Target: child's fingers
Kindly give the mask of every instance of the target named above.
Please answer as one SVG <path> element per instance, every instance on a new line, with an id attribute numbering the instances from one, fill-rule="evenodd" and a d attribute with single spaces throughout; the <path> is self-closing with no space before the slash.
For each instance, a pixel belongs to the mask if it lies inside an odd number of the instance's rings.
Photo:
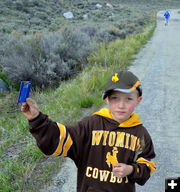
<path id="1" fill-rule="evenodd" d="M 26 112 L 28 108 L 28 107 L 27 103 L 22 103 L 21 107 L 21 111 L 24 112 Z"/>
<path id="2" fill-rule="evenodd" d="M 26 103 L 30 106 L 36 105 L 36 102 L 31 98 L 27 98 L 26 101 Z"/>
<path id="3" fill-rule="evenodd" d="M 38 106 L 36 102 L 31 98 L 27 98 L 26 101 L 26 102 L 31 109 L 33 109 L 38 110 Z"/>
<path id="4" fill-rule="evenodd" d="M 114 168 L 118 168 L 123 166 L 123 164 L 121 163 L 117 163 L 119 164 L 116 164 L 112 167 Z"/>
<path id="5" fill-rule="evenodd" d="M 27 98 L 25 103 L 22 103 L 21 108 L 21 110 L 26 118 L 29 120 L 31 120 L 35 118 L 39 115 L 39 112 L 38 107 L 36 103 L 33 99 L 29 98 Z"/>

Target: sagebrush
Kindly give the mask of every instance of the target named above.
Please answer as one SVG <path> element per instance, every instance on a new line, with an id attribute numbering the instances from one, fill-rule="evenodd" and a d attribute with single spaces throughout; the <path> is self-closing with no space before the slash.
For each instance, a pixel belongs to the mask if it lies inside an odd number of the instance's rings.
<path id="1" fill-rule="evenodd" d="M 34 87 L 44 88 L 68 77 L 71 76 L 78 71 L 87 64 L 87 56 L 93 51 L 95 47 L 91 42 L 91 37 L 82 32 L 75 30 L 69 29 L 65 29 L 61 32 L 57 32 L 49 35 L 45 35 L 38 33 L 33 36 L 21 38 L 22 37 L 16 36 L 12 37 L 5 43 L 1 52 L 1 63 L 9 79 L 16 83 L 18 83 L 23 80 L 29 80 L 33 82 Z"/>

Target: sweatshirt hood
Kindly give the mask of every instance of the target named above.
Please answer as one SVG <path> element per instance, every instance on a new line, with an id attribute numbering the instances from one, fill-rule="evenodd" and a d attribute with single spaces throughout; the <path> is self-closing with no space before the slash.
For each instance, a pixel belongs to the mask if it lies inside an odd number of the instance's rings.
<path id="1" fill-rule="evenodd" d="M 143 124 L 142 123 L 140 119 L 140 116 L 138 114 L 134 113 L 132 113 L 129 119 L 118 125 L 118 127 L 125 127 L 123 128 L 128 127 L 126 128 L 133 127 L 139 125 Z M 111 119 L 115 121 L 112 116 L 108 108 L 103 108 L 98 111 L 94 113 L 93 114 L 93 115 L 97 115 L 105 117 Z"/>

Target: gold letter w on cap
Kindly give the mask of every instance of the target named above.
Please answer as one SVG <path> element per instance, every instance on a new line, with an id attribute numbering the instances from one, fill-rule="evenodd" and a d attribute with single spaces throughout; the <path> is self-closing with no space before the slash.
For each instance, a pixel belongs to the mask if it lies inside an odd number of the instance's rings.
<path id="1" fill-rule="evenodd" d="M 112 82 L 114 82 L 114 83 L 118 81 L 119 81 L 118 74 L 119 73 L 115 73 L 113 77 L 112 75 Z"/>

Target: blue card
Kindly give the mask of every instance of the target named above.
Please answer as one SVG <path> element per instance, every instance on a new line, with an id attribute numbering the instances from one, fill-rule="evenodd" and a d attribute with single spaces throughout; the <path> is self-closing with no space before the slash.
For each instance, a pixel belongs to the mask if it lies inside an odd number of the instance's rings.
<path id="1" fill-rule="evenodd" d="M 20 87 L 20 89 L 18 99 L 18 103 L 21 103 L 26 102 L 26 98 L 28 98 L 30 93 L 31 83 L 32 85 L 31 81 L 22 81 Z"/>

